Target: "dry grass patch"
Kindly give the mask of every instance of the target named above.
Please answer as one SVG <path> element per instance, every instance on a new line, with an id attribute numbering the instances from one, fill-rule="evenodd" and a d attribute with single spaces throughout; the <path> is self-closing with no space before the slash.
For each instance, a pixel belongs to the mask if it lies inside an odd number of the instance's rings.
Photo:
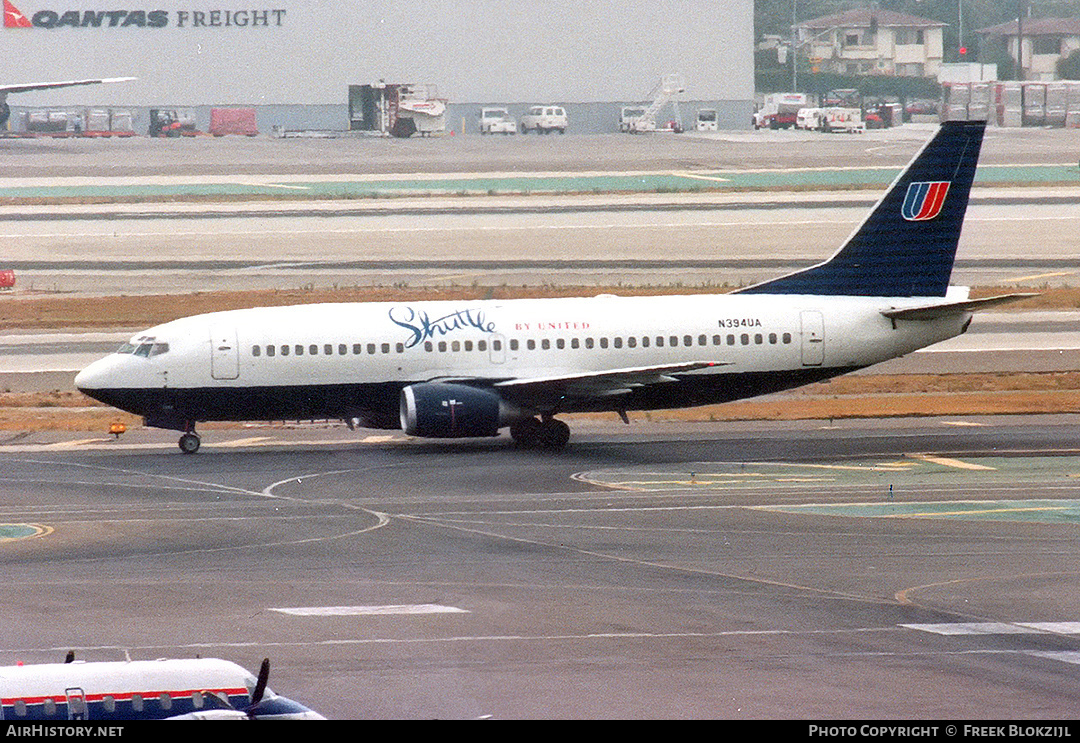
<path id="1" fill-rule="evenodd" d="M 37 295 L 17 294 L 0 297 L 0 328 L 25 330 L 75 328 L 111 329 L 148 327 L 186 316 L 218 311 L 264 306 L 286 306 L 311 303 L 341 302 L 511 299 L 591 296 L 606 293 L 628 296 L 649 296 L 679 294 L 718 294 L 730 291 L 731 287 L 707 286 L 608 286 L 546 286 L 534 287 L 501 285 L 460 287 L 398 287 L 390 286 L 319 288 L 300 288 L 292 290 L 269 290 L 104 297 L 64 295 Z M 1080 309 L 1080 289 L 1057 288 L 1044 290 L 1039 296 L 1010 305 L 1009 309 Z M 982 287 L 972 291 L 974 298 L 1025 290 L 1017 287 Z"/>

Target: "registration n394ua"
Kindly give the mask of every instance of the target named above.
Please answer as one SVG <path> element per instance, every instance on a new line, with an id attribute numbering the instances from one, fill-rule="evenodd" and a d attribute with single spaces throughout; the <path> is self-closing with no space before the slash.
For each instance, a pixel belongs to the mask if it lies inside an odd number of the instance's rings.
<path id="1" fill-rule="evenodd" d="M 376 428 L 402 428 L 411 436 L 445 438 L 495 436 L 505 427 L 519 444 L 559 449 L 567 443 L 570 430 L 557 414 L 585 411 L 625 412 L 712 404 L 778 391 L 844 374 L 956 336 L 967 329 L 973 311 L 1014 299 L 1021 294 L 969 301 L 967 288 L 948 286 L 985 127 L 984 122 L 946 122 L 928 141 L 838 252 L 821 264 L 728 294 L 637 298 L 605 297 L 501 301 L 322 304 L 227 311 L 184 318 L 140 332 L 115 353 L 90 365 L 75 378 L 76 386 L 90 397 L 144 417 L 146 425 L 181 431 L 180 449 L 189 454 L 199 449 L 196 422 L 338 418 Z"/>

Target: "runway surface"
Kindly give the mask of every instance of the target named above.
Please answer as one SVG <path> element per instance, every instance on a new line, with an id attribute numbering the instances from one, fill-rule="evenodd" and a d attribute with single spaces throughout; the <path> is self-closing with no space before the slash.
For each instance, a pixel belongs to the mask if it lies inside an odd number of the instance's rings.
<path id="1" fill-rule="evenodd" d="M 251 667 L 271 657 L 271 687 L 334 718 L 682 717 L 1071 719 L 1080 700 L 1079 469 L 1075 416 L 1038 418 L 877 422 L 655 426 L 584 422 L 568 451 L 558 456 L 515 450 L 506 438 L 441 444 L 323 429 L 212 432 L 198 456 L 182 457 L 170 441 L 71 442 L 9 448 L 0 453 L 0 522 L 33 525 L 45 534 L 0 543 L 6 582 L 0 663 L 56 661 L 71 647 L 84 659 L 222 656 Z"/>

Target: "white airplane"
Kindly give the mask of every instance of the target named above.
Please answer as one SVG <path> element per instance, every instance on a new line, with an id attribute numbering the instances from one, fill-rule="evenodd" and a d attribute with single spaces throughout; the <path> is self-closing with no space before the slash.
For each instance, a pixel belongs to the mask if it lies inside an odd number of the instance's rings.
<path id="1" fill-rule="evenodd" d="M 195 422 L 337 418 L 375 428 L 402 428 L 411 436 L 445 438 L 495 436 L 506 426 L 517 443 L 559 449 L 567 443 L 570 429 L 554 415 L 582 411 L 628 411 L 707 405 L 778 391 L 844 374 L 956 336 L 967 329 L 973 311 L 1029 295 L 968 300 L 968 289 L 948 285 L 986 123 L 947 121 L 917 155 L 839 251 L 819 265 L 728 294 L 634 298 L 607 296 L 563 299 L 319 304 L 226 311 L 184 318 L 140 332 L 115 353 L 88 366 L 75 377 L 76 387 L 97 400 L 144 417 L 146 425 L 182 431 L 179 446 L 187 454 L 200 448 Z"/>
<path id="2" fill-rule="evenodd" d="M 270 663 L 264 659 L 258 678 L 234 663 L 217 659 L 203 659 L 102 662 L 76 662 L 70 652 L 66 663 L 59 663 L 0 667 L 0 720 L 11 722 L 80 720 L 91 721 L 154 719 L 326 719 L 321 715 L 294 701 L 277 695 L 266 686 Z"/>
<path id="3" fill-rule="evenodd" d="M 137 79 L 133 77 L 119 77 L 50 82 L 15 84 L 0 84 L 0 129 L 4 128 L 10 116 L 10 109 L 6 102 L 7 96 L 12 93 L 17 93 L 50 89 L 108 83 L 131 81 Z"/>

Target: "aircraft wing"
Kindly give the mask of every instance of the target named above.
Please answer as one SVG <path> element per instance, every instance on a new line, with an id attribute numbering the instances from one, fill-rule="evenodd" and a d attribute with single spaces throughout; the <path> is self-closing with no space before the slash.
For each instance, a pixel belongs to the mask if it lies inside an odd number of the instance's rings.
<path id="1" fill-rule="evenodd" d="M 0 85 L 0 95 L 11 93 L 18 93 L 31 91 L 97 84 L 130 81 L 137 79 L 133 77 L 119 77 L 117 78 L 106 78 L 48 82 L 14 84 Z"/>
<path id="2" fill-rule="evenodd" d="M 592 372 L 514 379 L 495 382 L 493 388 L 515 399 L 592 398 L 626 394 L 635 388 L 650 384 L 678 381 L 674 375 L 725 365 L 730 362 L 699 361 L 685 363 L 623 368 Z"/>
<path id="3" fill-rule="evenodd" d="M 893 320 L 904 320 L 927 321 L 951 314 L 967 312 L 972 312 L 1037 296 L 1037 293 L 1016 293 L 1012 294 L 1001 295 L 979 299 L 935 304 L 906 308 L 899 308 L 881 311 L 883 315 Z"/>

